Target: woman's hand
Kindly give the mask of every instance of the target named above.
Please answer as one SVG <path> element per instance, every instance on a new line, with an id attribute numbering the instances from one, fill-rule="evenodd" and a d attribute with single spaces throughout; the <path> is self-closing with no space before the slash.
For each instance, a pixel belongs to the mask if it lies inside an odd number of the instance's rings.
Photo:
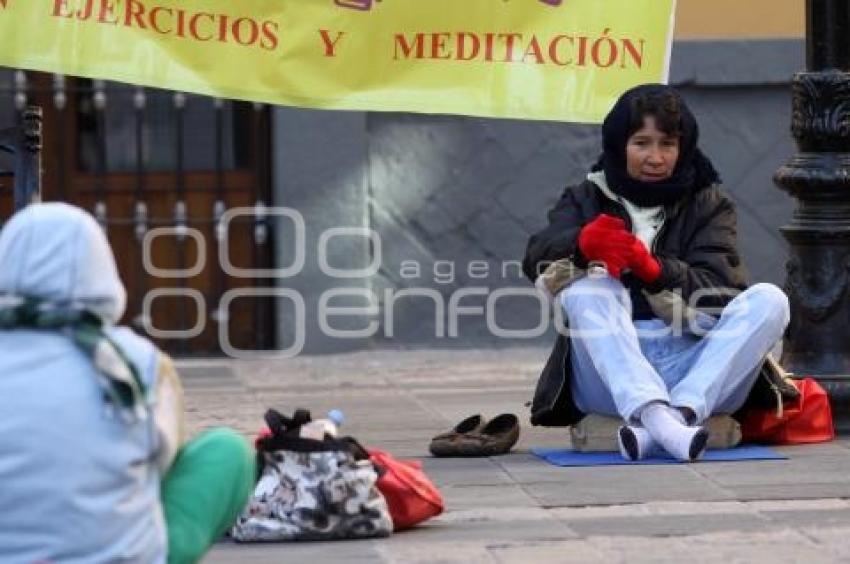
<path id="1" fill-rule="evenodd" d="M 649 284 L 657 280 L 661 273 L 661 265 L 657 258 L 652 255 L 643 243 L 636 237 L 632 236 L 634 239 L 632 253 L 628 266 L 634 275 L 643 282 Z"/>
<path id="2" fill-rule="evenodd" d="M 620 277 L 623 268 L 630 266 L 635 249 L 635 242 L 640 243 L 633 235 L 626 230 L 624 220 L 605 214 L 601 214 L 581 229 L 578 238 L 578 245 L 580 253 L 589 261 L 597 261 L 605 263 L 610 275 L 616 278 Z"/>

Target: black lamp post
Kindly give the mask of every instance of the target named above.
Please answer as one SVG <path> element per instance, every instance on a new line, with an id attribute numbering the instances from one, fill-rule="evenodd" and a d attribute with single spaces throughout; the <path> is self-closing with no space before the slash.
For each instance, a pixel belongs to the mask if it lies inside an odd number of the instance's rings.
<path id="1" fill-rule="evenodd" d="M 775 175 L 776 184 L 799 200 L 791 223 L 780 230 L 791 246 L 791 256 L 787 264 L 786 291 L 790 297 L 792 318 L 786 338 L 783 359 L 786 368 L 799 376 L 808 375 L 814 376 L 830 395 L 837 432 L 850 432 L 850 0 L 806 0 L 806 38 L 807 70 L 796 74 L 793 80 L 792 132 L 799 150 Z"/>

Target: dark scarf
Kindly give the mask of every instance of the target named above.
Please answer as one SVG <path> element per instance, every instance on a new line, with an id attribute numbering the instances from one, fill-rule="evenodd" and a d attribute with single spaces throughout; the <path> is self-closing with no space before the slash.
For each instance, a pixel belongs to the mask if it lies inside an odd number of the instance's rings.
<path id="1" fill-rule="evenodd" d="M 673 204 L 697 189 L 720 182 L 719 176 L 711 162 L 698 148 L 699 129 L 696 120 L 682 98 L 673 88 L 663 85 L 650 84 L 636 87 L 623 94 L 606 117 L 602 126 L 603 142 L 603 153 L 592 170 L 604 170 L 609 188 L 615 193 L 640 207 L 650 207 Z M 626 146 L 629 136 L 633 100 L 639 95 L 670 92 L 678 98 L 681 113 L 679 158 L 671 177 L 659 182 L 643 182 L 632 178 L 628 175 L 626 165 Z"/>

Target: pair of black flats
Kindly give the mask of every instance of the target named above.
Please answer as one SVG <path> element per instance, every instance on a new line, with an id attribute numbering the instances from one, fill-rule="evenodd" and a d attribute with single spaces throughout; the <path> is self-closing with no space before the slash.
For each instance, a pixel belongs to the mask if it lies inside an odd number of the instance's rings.
<path id="1" fill-rule="evenodd" d="M 504 454 L 508 453 L 518 440 L 520 431 L 519 419 L 513 414 L 504 413 L 488 421 L 480 414 L 466 418 L 449 431 L 436 436 L 430 441 L 429 450 L 435 457 L 483 457 Z"/>

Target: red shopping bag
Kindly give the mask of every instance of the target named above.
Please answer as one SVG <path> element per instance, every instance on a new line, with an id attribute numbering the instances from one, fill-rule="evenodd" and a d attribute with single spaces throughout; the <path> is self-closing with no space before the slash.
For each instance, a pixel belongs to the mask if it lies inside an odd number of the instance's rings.
<path id="1" fill-rule="evenodd" d="M 421 462 L 405 460 L 398 460 L 388 453 L 377 449 L 367 449 L 371 461 L 384 471 L 377 481 L 377 487 L 386 499 L 393 522 L 394 531 L 406 529 L 442 513 L 444 506 L 443 499 L 439 491 L 423 472 Z"/>
<path id="2" fill-rule="evenodd" d="M 800 392 L 800 398 L 792 404 L 785 406 L 781 413 L 774 410 L 753 410 L 747 413 L 741 421 L 741 428 L 744 442 L 754 442 L 776 444 L 803 444 L 829 441 L 834 438 L 834 430 L 829 399 L 824 389 L 812 378 L 806 378 L 802 380 L 792 380 Z"/>

